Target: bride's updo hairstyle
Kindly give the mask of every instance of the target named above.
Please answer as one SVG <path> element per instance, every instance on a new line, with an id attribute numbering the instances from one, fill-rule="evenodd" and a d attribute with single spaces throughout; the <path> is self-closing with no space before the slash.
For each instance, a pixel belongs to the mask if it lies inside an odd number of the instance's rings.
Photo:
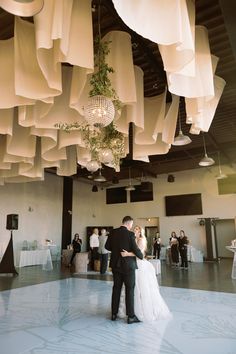
<path id="1" fill-rule="evenodd" d="M 147 247 L 147 242 L 144 229 L 142 228 L 138 225 L 137 224 L 134 228 L 134 233 L 137 229 L 139 233 L 139 239 L 138 237 L 137 243 L 140 248 L 142 251 L 146 251 Z"/>

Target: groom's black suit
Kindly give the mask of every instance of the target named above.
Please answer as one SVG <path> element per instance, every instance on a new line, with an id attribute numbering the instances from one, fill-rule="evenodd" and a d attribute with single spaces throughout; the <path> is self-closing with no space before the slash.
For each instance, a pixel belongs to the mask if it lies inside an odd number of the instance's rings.
<path id="1" fill-rule="evenodd" d="M 112 268 L 114 285 L 113 284 L 112 301 L 112 314 L 115 315 L 118 313 L 120 299 L 121 289 L 124 282 L 125 286 L 126 312 L 129 318 L 134 316 L 134 297 L 135 275 L 135 269 L 137 269 L 136 257 L 122 257 L 120 253 L 124 250 L 129 252 L 133 252 L 138 258 L 142 259 L 143 255 L 141 251 L 138 247 L 135 240 L 135 236 L 133 232 L 129 231 L 124 225 L 118 228 L 113 230 L 111 234 L 108 238 L 105 247 L 107 250 L 111 251 L 110 267 Z"/>

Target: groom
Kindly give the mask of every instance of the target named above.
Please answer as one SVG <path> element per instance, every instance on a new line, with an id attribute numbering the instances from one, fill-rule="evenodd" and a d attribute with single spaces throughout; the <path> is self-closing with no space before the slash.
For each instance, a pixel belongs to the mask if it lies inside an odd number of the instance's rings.
<path id="1" fill-rule="evenodd" d="M 111 320 L 114 321 L 116 320 L 119 307 L 120 298 L 121 290 L 123 283 L 125 284 L 125 292 L 126 312 L 128 316 L 127 324 L 133 323 L 140 322 L 134 313 L 134 298 L 135 276 L 135 269 L 137 269 L 136 257 L 122 257 L 120 253 L 124 250 L 129 252 L 133 252 L 138 258 L 143 259 L 143 255 L 141 251 L 136 244 L 135 237 L 134 233 L 130 231 L 133 225 L 133 219 L 129 216 L 125 216 L 122 221 L 122 225 L 118 228 L 113 230 L 106 242 L 105 247 L 107 250 L 111 251 L 110 267 L 112 268 L 113 278 L 112 305 L 112 315 Z"/>

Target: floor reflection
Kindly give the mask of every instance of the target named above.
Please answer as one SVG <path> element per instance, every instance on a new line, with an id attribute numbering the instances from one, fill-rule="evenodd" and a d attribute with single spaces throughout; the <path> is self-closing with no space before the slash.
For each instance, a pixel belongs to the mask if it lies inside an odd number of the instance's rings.
<path id="1" fill-rule="evenodd" d="M 161 292 L 167 303 L 173 315 L 173 319 L 169 321 L 158 321 L 151 323 L 141 323 L 129 325 L 122 319 L 115 322 L 110 321 L 110 299 L 113 282 L 107 281 L 73 278 L 59 280 L 0 292 L 0 340 L 1 346 L 0 353 L 7 354 L 66 354 L 79 353 L 84 354 L 107 353 L 111 354 L 130 353 L 191 354 L 231 354 L 235 353 L 236 341 L 235 337 L 236 329 L 236 294 L 187 289 L 174 287 L 161 287 Z M 188 274 L 183 275 L 187 282 Z"/>

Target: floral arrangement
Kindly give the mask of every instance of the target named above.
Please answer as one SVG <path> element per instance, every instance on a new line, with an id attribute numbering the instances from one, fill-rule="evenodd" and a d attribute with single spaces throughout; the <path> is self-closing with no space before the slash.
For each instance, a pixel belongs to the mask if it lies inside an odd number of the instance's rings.
<path id="1" fill-rule="evenodd" d="M 100 168 L 102 163 L 111 166 L 118 172 L 120 164 L 120 159 L 125 157 L 125 139 L 123 134 L 117 131 L 113 122 L 106 126 L 99 124 L 92 125 L 87 123 L 83 124 L 79 124 L 78 121 L 70 124 L 66 123 L 59 123 L 54 126 L 69 133 L 72 130 L 79 130 L 86 147 L 91 151 L 91 161 L 97 161 Z M 114 72 L 113 68 L 106 63 L 105 58 L 109 52 L 109 42 L 106 41 L 102 42 L 98 36 L 95 41 L 96 54 L 94 60 L 95 71 L 92 75 L 90 81 L 91 89 L 89 93 L 89 97 L 102 96 L 111 100 L 114 105 L 116 111 L 121 109 L 121 103 L 115 91 L 112 87 L 108 74 Z"/>

